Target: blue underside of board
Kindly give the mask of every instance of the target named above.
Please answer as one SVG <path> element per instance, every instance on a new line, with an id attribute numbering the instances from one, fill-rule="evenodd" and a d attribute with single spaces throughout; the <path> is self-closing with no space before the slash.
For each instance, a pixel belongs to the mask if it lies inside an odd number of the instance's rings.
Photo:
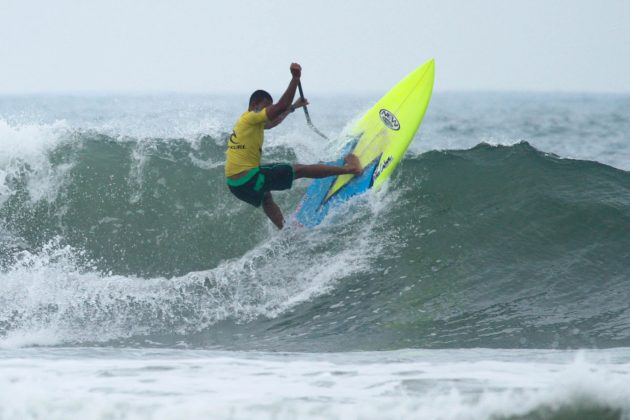
<path id="1" fill-rule="evenodd" d="M 336 193 L 326 201 L 324 200 L 330 188 L 337 178 L 336 176 L 313 180 L 306 192 L 304 197 L 298 206 L 298 210 L 296 214 L 296 220 L 302 225 L 306 227 L 314 227 L 320 224 L 331 210 L 337 207 L 348 200 L 352 197 L 363 193 L 370 189 L 373 183 L 372 179 L 378 160 L 376 160 L 364 168 L 362 175 L 351 180 Z M 335 165 L 343 165 L 345 160 L 341 157 L 338 161 L 329 163 Z"/>

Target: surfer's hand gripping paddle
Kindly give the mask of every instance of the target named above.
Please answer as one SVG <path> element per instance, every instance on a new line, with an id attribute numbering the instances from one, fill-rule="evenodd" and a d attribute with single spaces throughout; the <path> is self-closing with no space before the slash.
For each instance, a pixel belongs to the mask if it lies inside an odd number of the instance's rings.
<path id="1" fill-rule="evenodd" d="M 312 130 L 316 133 L 322 137 L 327 140 L 329 140 L 329 138 L 320 131 L 314 126 L 312 122 L 306 105 L 304 105 L 303 108 L 306 117 L 307 123 Z M 301 83 L 299 80 L 298 85 L 299 93 L 302 100 L 302 101 L 306 101 L 305 100 Z"/>

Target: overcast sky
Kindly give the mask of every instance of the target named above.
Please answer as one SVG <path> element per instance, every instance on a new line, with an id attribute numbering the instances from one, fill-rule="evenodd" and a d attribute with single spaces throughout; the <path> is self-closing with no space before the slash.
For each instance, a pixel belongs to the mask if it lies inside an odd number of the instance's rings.
<path id="1" fill-rule="evenodd" d="M 278 93 L 289 80 L 288 66 L 292 60 L 303 64 L 303 84 L 308 93 L 326 94 L 384 91 L 427 59 L 436 58 L 436 91 L 468 90 L 630 92 L 630 0 L 530 0 L 524 1 L 454 0 L 255 0 L 58 0 L 52 1 L 0 0 L 0 93 L 67 92 L 155 92 L 244 93 L 260 87 Z"/>

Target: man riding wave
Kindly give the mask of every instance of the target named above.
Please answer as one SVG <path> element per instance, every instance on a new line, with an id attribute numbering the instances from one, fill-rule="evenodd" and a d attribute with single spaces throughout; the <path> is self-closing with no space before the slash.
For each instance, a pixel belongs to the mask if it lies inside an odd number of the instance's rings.
<path id="1" fill-rule="evenodd" d="M 307 101 L 300 99 L 292 103 L 301 75 L 301 66 L 295 62 L 289 66 L 292 78 L 286 90 L 278 102 L 274 104 L 271 95 L 263 90 L 257 90 L 250 97 L 248 111 L 242 114 L 235 125 L 227 146 L 225 172 L 227 184 L 231 192 L 238 198 L 256 207 L 262 206 L 267 217 L 280 229 L 284 226 L 284 219 L 278 206 L 273 200 L 271 191 L 290 189 L 295 178 L 321 178 L 346 174 L 360 175 L 363 170 L 358 158 L 352 153 L 345 157 L 345 165 L 337 166 L 318 164 L 307 165 L 301 164 L 277 163 L 260 166 L 264 138 L 264 130 L 275 127 L 297 108 L 307 105 Z"/>

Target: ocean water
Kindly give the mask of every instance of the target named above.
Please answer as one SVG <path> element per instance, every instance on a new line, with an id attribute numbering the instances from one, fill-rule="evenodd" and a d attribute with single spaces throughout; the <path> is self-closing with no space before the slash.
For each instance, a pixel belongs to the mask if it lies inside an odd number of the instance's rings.
<path id="1" fill-rule="evenodd" d="M 357 198 L 333 213 L 317 228 L 276 230 L 260 211 L 236 200 L 225 188 L 223 173 L 225 140 L 248 97 L 176 95 L 140 96 L 0 96 L 0 419 L 342 418 L 347 419 L 630 419 L 630 95 L 437 93 L 406 156 L 384 188 Z M 336 139 L 379 98 L 368 94 L 360 97 L 313 97 L 310 109 L 314 124 L 334 140 L 324 141 L 309 129 L 299 111 L 267 135 L 263 160 L 314 163 L 336 157 L 342 145 Z M 274 194 L 289 221 L 309 181 L 298 180 L 291 191 Z"/>

